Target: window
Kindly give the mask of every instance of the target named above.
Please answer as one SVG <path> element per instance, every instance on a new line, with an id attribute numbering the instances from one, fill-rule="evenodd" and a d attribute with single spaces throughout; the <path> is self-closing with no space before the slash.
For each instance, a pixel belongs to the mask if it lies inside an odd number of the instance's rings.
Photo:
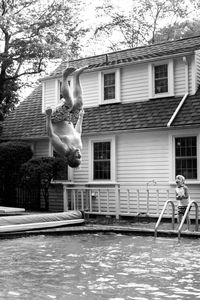
<path id="1" fill-rule="evenodd" d="M 119 102 L 120 100 L 120 70 L 118 69 L 114 69 L 116 70 L 103 71 L 99 72 L 99 83 L 100 87 L 99 92 L 100 90 L 99 99 L 100 104 L 105 104 Z"/>
<path id="2" fill-rule="evenodd" d="M 93 162 L 93 170 L 94 180 L 110 180 L 111 178 L 111 147 L 110 142 L 96 142 L 98 143 L 94 143 L 93 152 L 94 150 L 93 157 L 94 157 Z"/>
<path id="3" fill-rule="evenodd" d="M 104 100 L 116 99 L 115 98 L 115 73 L 112 73 L 108 74 L 104 74 Z"/>
<path id="4" fill-rule="evenodd" d="M 116 165 L 115 156 L 116 158 L 115 149 L 115 136 L 110 136 L 106 138 L 100 137 L 97 139 L 91 139 L 89 142 L 89 181 L 94 182 L 92 181 L 109 182 L 114 182 L 116 176 L 115 171 Z"/>
<path id="5" fill-rule="evenodd" d="M 161 65 L 155 66 L 154 72 L 155 70 L 155 94 L 161 93 L 165 93 L 168 92 L 168 68 L 167 64 L 163 64 L 165 65 Z"/>
<path id="6" fill-rule="evenodd" d="M 173 96 L 174 94 L 174 79 L 173 64 L 173 60 L 169 60 L 158 63 L 149 63 L 149 97 L 151 98 L 162 97 Z"/>
<path id="7" fill-rule="evenodd" d="M 181 174 L 182 175 L 187 179 L 197 179 L 197 137 L 195 136 L 192 136 L 188 137 L 179 137 L 175 138 L 175 175 Z"/>
<path id="8" fill-rule="evenodd" d="M 58 90 L 57 95 L 58 93 L 57 98 L 57 104 L 60 104 L 61 99 L 63 98 L 62 91 L 62 81 L 60 80 L 57 81 L 57 87 L 58 85 L 57 90 Z M 71 85 L 71 81 L 69 79 L 68 81 L 68 85 L 70 86 Z"/>

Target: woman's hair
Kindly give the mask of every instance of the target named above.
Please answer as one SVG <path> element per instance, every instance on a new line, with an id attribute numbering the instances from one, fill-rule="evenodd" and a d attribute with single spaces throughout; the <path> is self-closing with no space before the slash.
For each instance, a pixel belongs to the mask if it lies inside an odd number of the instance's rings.
<path id="1" fill-rule="evenodd" d="M 183 184 L 185 184 L 185 177 L 181 175 L 177 175 L 176 178 L 176 180 L 181 180 L 179 181 Z"/>
<path id="2" fill-rule="evenodd" d="M 70 149 L 66 156 L 67 161 L 68 165 L 72 168 L 76 168 L 80 166 L 79 165 L 81 164 L 81 158 L 79 158 L 76 156 L 77 150 L 76 148 L 70 148 Z"/>

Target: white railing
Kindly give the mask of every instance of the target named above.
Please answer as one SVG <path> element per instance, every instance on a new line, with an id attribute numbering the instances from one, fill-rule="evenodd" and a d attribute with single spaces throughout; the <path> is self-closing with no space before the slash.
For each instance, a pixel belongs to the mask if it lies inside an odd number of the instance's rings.
<path id="1" fill-rule="evenodd" d="M 67 184 L 63 186 L 64 190 L 64 211 L 72 209 L 78 209 L 86 211 L 90 214 L 115 215 L 117 219 L 121 216 L 129 216 L 146 215 L 154 217 L 158 217 L 162 208 L 164 203 L 169 199 L 169 190 L 163 190 L 147 186 L 143 188 L 139 189 L 135 189 L 130 186 L 124 186 L 117 184 L 107 185 L 97 184 L 93 185 L 85 184 L 81 185 L 75 184 Z M 166 217 L 172 216 L 169 207 L 165 213 Z"/>
<path id="2" fill-rule="evenodd" d="M 180 239 L 181 235 L 181 231 L 183 227 L 185 221 L 193 204 L 194 204 L 195 210 L 195 231 L 198 231 L 199 224 L 198 223 L 198 206 L 197 202 L 193 200 L 194 201 L 189 202 L 189 203 L 186 210 L 184 215 L 181 221 L 180 225 L 178 229 L 178 239 Z"/>
<path id="3" fill-rule="evenodd" d="M 169 199 L 169 200 L 166 201 L 161 212 L 158 220 L 155 227 L 155 232 L 154 234 L 156 238 L 157 236 L 157 231 L 161 221 L 163 217 L 164 213 L 167 208 L 169 204 L 171 204 L 172 210 L 172 230 L 174 230 L 175 222 L 175 205 L 173 201 Z"/>

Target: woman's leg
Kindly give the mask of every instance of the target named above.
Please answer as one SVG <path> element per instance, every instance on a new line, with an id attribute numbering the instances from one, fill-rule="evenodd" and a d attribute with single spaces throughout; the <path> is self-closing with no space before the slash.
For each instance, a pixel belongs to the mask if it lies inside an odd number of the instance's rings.
<path id="1" fill-rule="evenodd" d="M 71 94 L 71 92 L 68 81 L 68 76 L 72 73 L 73 73 L 75 69 L 73 68 L 68 68 L 63 72 L 62 87 L 62 91 L 61 89 L 62 95 L 65 100 L 64 102 L 67 107 L 69 107 L 69 110 L 71 110 L 74 104 L 73 98 Z"/>
<path id="2" fill-rule="evenodd" d="M 88 68 L 88 66 L 85 66 L 75 70 L 74 74 L 73 72 L 74 85 L 73 94 L 74 102 L 73 107 L 73 111 L 77 110 L 81 110 L 83 106 L 82 91 L 82 90 L 80 82 L 80 75 L 84 70 Z"/>

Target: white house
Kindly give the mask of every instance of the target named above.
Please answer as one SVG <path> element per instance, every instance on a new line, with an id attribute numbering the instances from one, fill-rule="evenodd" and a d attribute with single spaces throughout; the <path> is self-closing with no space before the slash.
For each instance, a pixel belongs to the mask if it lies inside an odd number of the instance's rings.
<path id="1" fill-rule="evenodd" d="M 200 93 L 198 89 L 200 81 L 200 36 L 141 47 L 70 61 L 69 66 L 77 68 L 86 65 L 90 66 L 81 76 L 85 109 L 83 128 L 83 162 L 79 169 L 69 169 L 64 179 L 52 182 L 50 209 L 59 210 L 68 209 L 68 200 L 77 208 L 87 209 L 94 213 L 122 215 L 136 215 L 140 213 L 146 213 L 152 216 L 157 216 L 160 212 L 165 201 L 169 198 L 174 199 L 175 178 L 176 174 L 184 175 L 190 190 L 191 198 L 200 203 Z M 48 106 L 55 106 L 60 99 L 60 88 L 62 76 L 62 72 L 66 67 L 68 62 L 63 61 L 59 67 L 48 77 L 41 79 L 41 83 L 27 99 L 23 101 L 5 121 L 1 140 L 19 139 L 26 140 L 33 148 L 35 157 L 46 156 L 53 156 L 53 151 L 46 134 L 44 110 Z"/>

